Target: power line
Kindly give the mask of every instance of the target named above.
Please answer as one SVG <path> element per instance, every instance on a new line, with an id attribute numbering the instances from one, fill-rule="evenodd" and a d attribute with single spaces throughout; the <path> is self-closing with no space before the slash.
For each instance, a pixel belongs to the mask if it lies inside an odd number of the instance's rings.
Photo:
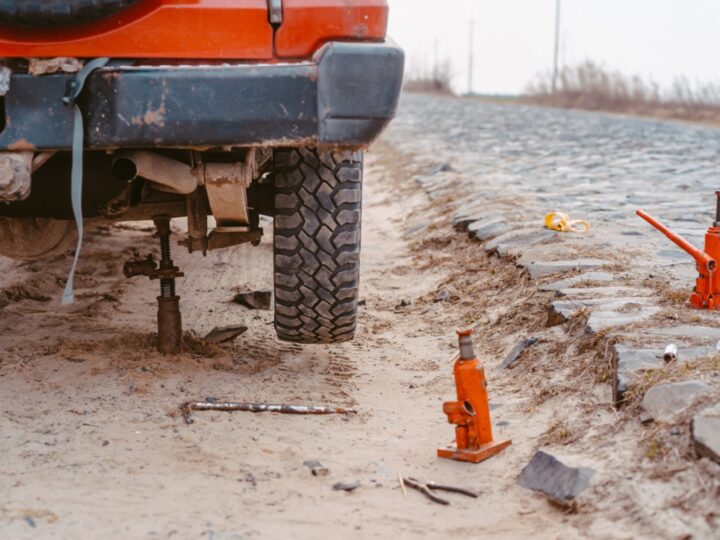
<path id="1" fill-rule="evenodd" d="M 469 35 L 468 74 L 468 94 L 473 94 L 473 81 L 474 59 L 474 41 L 475 19 L 469 21 Z"/>
<path id="2" fill-rule="evenodd" d="M 560 30 L 561 16 L 561 0 L 556 0 L 555 34 L 554 58 L 554 62 L 552 82 L 552 93 L 556 92 L 557 85 L 559 57 Z"/>

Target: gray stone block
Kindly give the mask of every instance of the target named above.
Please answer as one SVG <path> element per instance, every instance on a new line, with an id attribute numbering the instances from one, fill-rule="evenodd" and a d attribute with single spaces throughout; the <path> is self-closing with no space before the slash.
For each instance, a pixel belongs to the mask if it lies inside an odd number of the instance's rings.
<path id="1" fill-rule="evenodd" d="M 595 471 L 588 468 L 576 468 L 567 466 L 548 453 L 541 451 L 537 451 L 531 460 L 523 469 L 518 478 L 519 485 L 526 488 L 541 492 L 554 502 L 566 506 L 571 505 L 578 495 L 584 491 L 589 485 L 590 479 Z"/>
<path id="2" fill-rule="evenodd" d="M 578 299 L 618 297 L 646 297 L 657 296 L 657 293 L 653 290 L 645 288 L 638 288 L 623 286 L 607 287 L 568 288 L 557 289 L 557 296 L 562 297 L 567 297 L 571 299 Z"/>
<path id="3" fill-rule="evenodd" d="M 645 333 L 656 336 L 693 339 L 698 339 L 716 343 L 720 338 L 720 328 L 702 326 L 686 325 L 664 328 L 655 328 L 647 330 Z"/>
<path id="4" fill-rule="evenodd" d="M 530 246 L 534 246 L 542 244 L 558 238 L 558 232 L 545 229 L 539 229 L 529 230 L 525 229 L 523 230 L 513 231 L 506 233 L 491 240 L 485 244 L 484 248 L 486 252 L 490 252 L 494 251 L 500 256 L 506 256 L 510 254 L 511 250 L 515 250 Z"/>
<path id="5" fill-rule="evenodd" d="M 211 343 L 221 343 L 232 340 L 244 333 L 248 330 L 248 327 L 244 325 L 230 325 L 232 326 L 216 327 L 204 337 L 204 341 Z"/>
<path id="6" fill-rule="evenodd" d="M 570 288 L 580 283 L 603 282 L 611 282 L 616 278 L 613 274 L 606 272 L 589 272 L 565 279 L 546 284 L 540 286 L 540 290 L 545 291 L 557 291 Z"/>
<path id="7" fill-rule="evenodd" d="M 538 338 L 527 338 L 518 343 L 511 351 L 501 364 L 498 369 L 507 369 L 512 368 L 524 351 L 530 347 L 538 342 Z"/>
<path id="8" fill-rule="evenodd" d="M 472 223 L 468 227 L 468 235 L 472 238 L 481 241 L 485 241 L 504 233 L 512 229 L 512 226 L 506 222 L 504 217 L 500 216 L 499 217 Z"/>
<path id="9" fill-rule="evenodd" d="M 694 447 L 699 456 L 708 458 L 720 464 L 720 406 L 716 406 L 708 409 L 694 416 L 691 422 L 691 435 Z"/>
<path id="10" fill-rule="evenodd" d="M 597 313 L 595 326 L 606 324 L 613 326 L 630 323 L 622 322 L 624 317 L 629 320 L 637 318 L 646 318 L 659 311 L 658 307 L 651 305 L 655 300 L 651 298 L 637 297 L 611 298 L 597 298 L 566 300 L 557 300 L 552 302 L 548 322 L 548 327 L 564 323 L 581 309 L 588 309 L 592 310 L 590 317 Z"/>
<path id="11" fill-rule="evenodd" d="M 272 291 L 268 290 L 246 291 L 242 291 L 236 294 L 232 301 L 250 309 L 259 310 L 270 310 L 272 306 Z"/>
<path id="12" fill-rule="evenodd" d="M 636 379 L 646 370 L 654 370 L 659 369 L 664 366 L 661 352 L 655 350 L 645 349 L 630 349 L 620 344 L 614 346 L 615 359 L 613 369 L 613 377 L 612 384 L 613 400 L 616 406 L 620 405 L 625 397 L 625 393 Z"/>
<path id="13" fill-rule="evenodd" d="M 642 407 L 656 422 L 673 422 L 699 399 L 712 393 L 712 388 L 701 381 L 692 380 L 656 385 L 649 389 L 643 398 Z"/>
<path id="14" fill-rule="evenodd" d="M 648 320 L 661 311 L 661 308 L 657 306 L 638 306 L 633 312 L 620 311 L 607 311 L 603 310 L 591 312 L 587 322 L 586 330 L 591 333 L 596 333 L 609 328 L 629 325 Z"/>
<path id="15" fill-rule="evenodd" d="M 611 261 L 591 258 L 578 258 L 580 259 L 555 261 L 532 261 L 527 268 L 532 278 L 538 278 L 569 271 L 599 268 L 611 264 Z"/>
<path id="16" fill-rule="evenodd" d="M 469 225 L 475 222 L 486 220 L 497 216 L 497 211 L 472 209 L 461 206 L 456 212 L 452 222 L 454 230 L 461 232 L 467 232 Z"/>

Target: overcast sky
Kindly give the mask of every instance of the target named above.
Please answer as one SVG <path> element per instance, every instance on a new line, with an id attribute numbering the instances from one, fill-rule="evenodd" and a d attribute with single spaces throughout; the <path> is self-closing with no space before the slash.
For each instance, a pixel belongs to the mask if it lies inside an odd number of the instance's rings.
<path id="1" fill-rule="evenodd" d="M 390 0 L 390 33 L 407 51 L 409 68 L 431 65 L 436 41 L 440 57 L 452 59 L 455 89 L 467 91 L 468 55 L 468 21 L 475 18 L 475 92 L 519 94 L 537 72 L 552 69 L 555 11 L 555 0 Z M 720 0 L 562 0 L 561 62 L 575 64 L 589 58 L 609 68 L 653 78 L 664 85 L 669 85 L 676 76 L 683 75 L 692 80 L 720 83 Z"/>

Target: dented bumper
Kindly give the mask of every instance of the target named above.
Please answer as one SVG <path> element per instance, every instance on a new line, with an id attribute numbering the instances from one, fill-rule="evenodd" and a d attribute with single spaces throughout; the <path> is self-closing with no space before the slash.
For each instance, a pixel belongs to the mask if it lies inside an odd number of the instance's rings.
<path id="1" fill-rule="evenodd" d="M 286 146 L 317 145 L 363 147 L 375 139 L 394 116 L 401 88 L 404 58 L 403 51 L 391 43 L 334 43 L 327 44 L 318 51 L 311 62 L 280 64 L 246 64 L 207 66 L 128 66 L 103 68 L 90 75 L 80 101 L 84 117 L 86 148 L 102 150 L 128 147 L 139 148 L 208 148 L 228 146 Z M 61 102 L 71 74 L 56 74 L 37 77 L 18 73 L 12 75 L 8 92 L 0 101 L 0 150 L 69 150 L 72 144 L 73 112 Z"/>

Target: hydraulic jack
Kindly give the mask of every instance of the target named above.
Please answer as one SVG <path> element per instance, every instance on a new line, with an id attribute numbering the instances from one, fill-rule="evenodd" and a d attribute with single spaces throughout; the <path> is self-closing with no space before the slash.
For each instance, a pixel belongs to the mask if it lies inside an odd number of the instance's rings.
<path id="1" fill-rule="evenodd" d="M 456 331 L 459 337 L 460 356 L 453 367 L 457 393 L 457 401 L 443 403 L 443 409 L 450 423 L 456 425 L 456 447 L 441 448 L 436 451 L 439 457 L 469 462 L 477 463 L 497 454 L 511 444 L 511 440 L 493 440 L 486 381 L 483 365 L 475 355 L 472 342 L 472 329 Z"/>
<path id="2" fill-rule="evenodd" d="M 693 292 L 690 297 L 690 304 L 696 308 L 716 310 L 720 308 L 720 274 L 717 270 L 717 262 L 720 257 L 720 192 L 716 192 L 717 201 L 716 214 L 716 219 L 705 235 L 705 250 L 701 251 L 679 235 L 642 210 L 637 210 L 637 214 L 665 235 L 673 242 L 695 259 L 699 275 Z"/>
<path id="3" fill-rule="evenodd" d="M 177 354 L 181 351 L 182 331 L 182 325 L 179 300 L 175 290 L 175 278 L 184 276 L 174 264 L 171 258 L 170 247 L 170 217 L 166 215 L 158 215 L 153 218 L 160 239 L 161 257 L 159 267 L 152 256 L 145 259 L 126 262 L 123 268 L 124 275 L 129 278 L 140 275 L 146 276 L 153 280 L 160 279 L 161 294 L 157 297 L 158 305 L 157 321 L 158 325 L 158 339 L 157 348 L 161 354 Z"/>

